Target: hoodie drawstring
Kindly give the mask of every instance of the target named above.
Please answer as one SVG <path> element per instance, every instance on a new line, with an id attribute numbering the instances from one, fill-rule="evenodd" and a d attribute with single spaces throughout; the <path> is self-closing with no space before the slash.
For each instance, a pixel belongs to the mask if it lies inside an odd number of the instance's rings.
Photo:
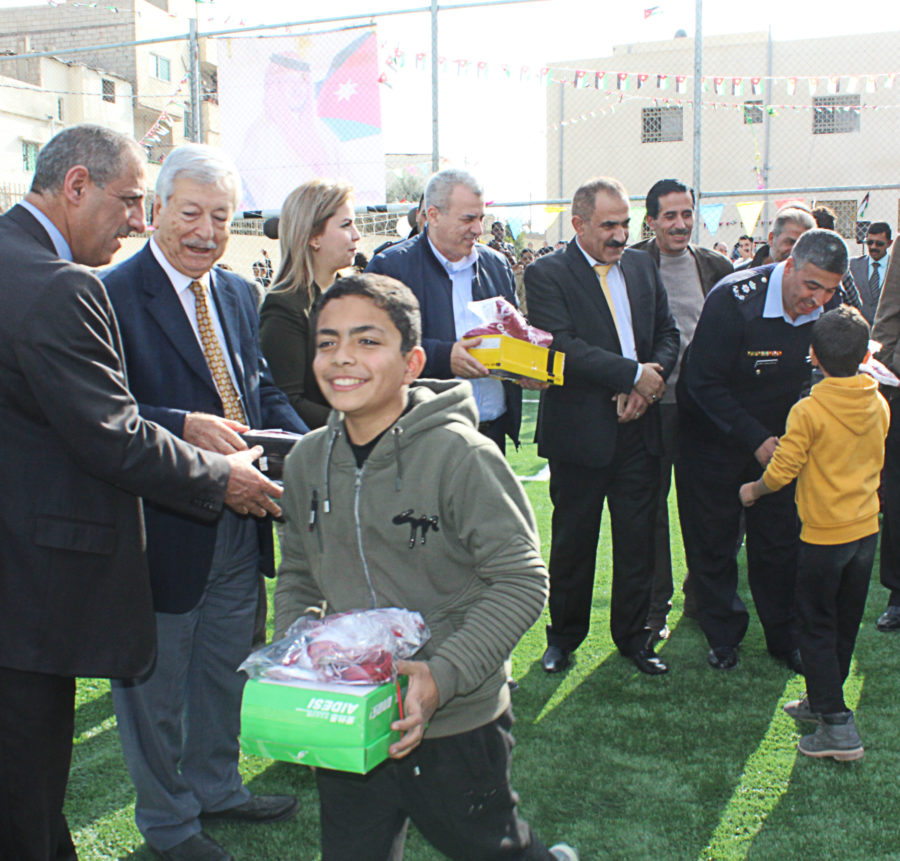
<path id="1" fill-rule="evenodd" d="M 402 465 L 400 453 L 400 437 L 403 433 L 403 429 L 396 425 L 392 429 L 392 433 L 394 441 L 394 449 L 397 473 L 395 484 L 395 489 L 398 493 L 402 487 Z"/>
<path id="2" fill-rule="evenodd" d="M 329 441 L 324 468 L 324 475 L 325 497 L 323 503 L 323 512 L 326 514 L 330 513 L 331 506 L 330 495 L 330 464 L 332 457 L 334 447 L 340 435 L 340 429 L 336 427 Z"/>

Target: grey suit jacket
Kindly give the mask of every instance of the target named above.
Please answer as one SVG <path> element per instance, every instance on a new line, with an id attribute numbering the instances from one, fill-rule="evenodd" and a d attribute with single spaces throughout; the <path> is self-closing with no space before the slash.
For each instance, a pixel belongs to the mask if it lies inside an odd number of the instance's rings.
<path id="1" fill-rule="evenodd" d="M 597 468 L 607 465 L 612 458 L 618 425 L 614 394 L 631 392 L 638 363 L 659 362 L 666 378 L 674 367 L 679 351 L 679 335 L 657 268 L 647 253 L 626 248 L 621 263 L 632 314 L 632 324 L 638 361 L 623 358 L 615 324 L 596 276 L 574 239 L 565 249 L 540 257 L 524 271 L 530 323 L 553 334 L 553 348 L 565 353 L 564 386 L 552 386 L 542 393 L 536 435 L 540 455 Z M 641 421 L 645 444 L 652 453 L 660 454 L 658 411 L 650 410 Z"/>
<path id="2" fill-rule="evenodd" d="M 44 228 L 21 206 L 0 217 L 0 418 L 0 485 L 5 489 L 0 498 L 0 667 L 66 676 L 132 677 L 149 670 L 155 654 L 155 623 L 143 546 L 144 540 L 139 494 L 202 518 L 214 518 L 222 506 L 230 467 L 222 456 L 196 450 L 153 423 L 142 420 L 128 390 L 117 323 L 103 285 L 88 269 L 59 259 Z"/>
<path id="3" fill-rule="evenodd" d="M 860 297 L 862 314 L 870 325 L 873 323 L 878 305 L 879 297 L 874 296 L 869 286 L 869 272 L 868 267 L 869 259 L 867 255 L 850 258 L 849 269 Z M 884 276 L 885 271 L 884 267 L 889 260 L 882 258 L 880 272 Z M 886 281 L 882 277 L 882 288 Z"/>

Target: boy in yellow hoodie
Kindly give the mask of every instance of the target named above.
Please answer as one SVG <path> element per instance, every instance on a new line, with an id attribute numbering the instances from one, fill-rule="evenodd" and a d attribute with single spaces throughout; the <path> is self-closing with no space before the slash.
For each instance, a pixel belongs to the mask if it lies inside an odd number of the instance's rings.
<path id="1" fill-rule="evenodd" d="M 812 388 L 810 396 L 795 404 L 788 415 L 786 431 L 761 479 L 740 486 L 742 505 L 750 506 L 761 496 L 778 490 L 797 477 L 796 500 L 802 525 L 796 589 L 800 649 L 807 683 L 807 696 L 787 704 L 784 710 L 798 721 L 817 722 L 816 732 L 802 737 L 797 747 L 804 755 L 848 760 L 861 759 L 865 752 L 850 711 L 843 700 L 843 689 L 865 605 L 877 540 L 879 504 L 877 494 L 889 421 L 889 408 L 872 377 L 858 373 L 858 365 L 868 358 L 869 327 L 860 313 L 847 305 L 821 315 L 812 328 L 810 360 L 826 377 Z"/>

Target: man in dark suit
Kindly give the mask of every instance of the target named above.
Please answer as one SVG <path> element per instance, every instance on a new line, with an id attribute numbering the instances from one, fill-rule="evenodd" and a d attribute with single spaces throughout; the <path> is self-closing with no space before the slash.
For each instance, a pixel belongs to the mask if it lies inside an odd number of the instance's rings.
<path id="1" fill-rule="evenodd" d="M 850 259 L 849 269 L 860 296 L 862 313 L 869 324 L 873 324 L 890 258 L 889 253 L 892 242 L 892 234 L 890 226 L 885 222 L 873 222 L 868 229 L 865 243 L 869 253 Z"/>
<path id="2" fill-rule="evenodd" d="M 232 857 L 202 831 L 201 821 L 219 817 L 249 822 L 273 822 L 292 816 L 298 805 L 292 796 L 251 796 L 238 773 L 240 707 L 244 678 L 236 669 L 250 651 L 258 596 L 258 570 L 273 573 L 272 525 L 225 514 L 212 524 L 203 524 L 165 506 L 145 504 L 148 555 L 160 654 L 152 674 L 134 683 L 115 684 L 113 696 L 125 758 L 137 791 L 136 823 L 149 844 L 162 859 L 226 859 Z M 213 265 L 224 253 L 241 183 L 233 163 L 219 150 L 193 143 L 170 152 L 158 177 L 153 213 L 155 232 L 143 250 L 103 276 L 120 325 L 131 389 L 143 415 L 201 447 L 225 453 L 246 447 L 240 435 L 249 428 L 275 427 L 301 432 L 307 429 L 272 381 L 259 350 L 255 291 L 246 281 Z"/>
<path id="3" fill-rule="evenodd" d="M 565 384 L 542 393 L 536 436 L 539 454 L 550 459 L 550 496 L 553 503 L 548 642 L 542 663 L 548 673 L 563 669 L 588 632 L 597 545 L 604 499 L 609 501 L 613 536 L 612 637 L 621 654 L 632 659 L 641 672 L 660 675 L 669 668 L 653 653 L 657 634 L 646 627 L 652 582 L 654 517 L 659 479 L 660 438 L 656 406 L 665 391 L 665 379 L 673 368 L 679 351 L 679 336 L 659 274 L 648 253 L 625 249 L 629 222 L 629 204 L 625 188 L 615 179 L 597 178 L 579 187 L 572 200 L 572 223 L 577 237 L 566 248 L 540 258 L 524 271 L 530 322 L 554 334 L 553 348 L 565 352 Z"/>
<path id="4" fill-rule="evenodd" d="M 279 489 L 250 465 L 260 448 L 227 456 L 201 451 L 142 418 L 128 388 L 116 320 L 102 283 L 83 267 L 107 264 L 127 233 L 143 230 L 144 153 L 133 140 L 102 127 L 73 125 L 52 139 L 39 154 L 32 186 L 24 201 L 0 218 L 0 424 L 3 441 L 0 482 L 6 491 L 0 499 L 0 859 L 74 859 L 76 855 L 62 810 L 72 746 L 76 677 L 131 677 L 146 672 L 154 661 L 155 641 L 150 586 L 143 547 L 144 535 L 138 496 L 164 503 L 201 522 L 216 517 L 225 504 L 259 515 L 280 510 L 265 494 L 280 495 Z"/>

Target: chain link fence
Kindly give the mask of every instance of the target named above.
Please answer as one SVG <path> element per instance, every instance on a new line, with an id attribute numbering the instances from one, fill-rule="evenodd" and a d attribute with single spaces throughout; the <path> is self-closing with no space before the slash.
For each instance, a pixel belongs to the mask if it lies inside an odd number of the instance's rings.
<path id="1" fill-rule="evenodd" d="M 407 234 L 406 208 L 417 202 L 433 166 L 431 104 L 437 95 L 442 165 L 468 168 L 484 183 L 489 206 L 485 229 L 498 219 L 518 253 L 572 238 L 568 203 L 578 184 L 599 173 L 623 181 L 632 196 L 632 241 L 645 237 L 643 195 L 658 178 L 675 177 L 691 185 L 699 175 L 696 242 L 709 246 L 720 240 L 731 250 L 744 232 L 764 242 L 779 207 L 788 201 L 830 205 L 853 254 L 869 221 L 898 222 L 898 195 L 890 143 L 900 130 L 900 87 L 895 86 L 896 32 L 779 42 L 762 32 L 704 38 L 699 76 L 692 38 L 618 46 L 607 56 L 518 62 L 432 54 L 429 15 L 412 15 L 406 44 L 388 44 L 373 24 L 315 31 L 273 24 L 254 32 L 190 35 L 183 18 L 168 26 L 178 34 L 166 37 L 145 0 L 134 0 L 143 10 L 118 19 L 114 43 L 96 44 L 110 30 L 88 26 L 110 12 L 81 5 L 40 10 L 40 20 L 29 32 L 29 18 L 13 21 L 0 49 L 35 53 L 66 44 L 58 59 L 104 67 L 132 84 L 135 134 L 147 148 L 151 178 L 169 151 L 194 136 L 224 147 L 236 158 L 244 179 L 242 214 L 276 212 L 289 191 L 312 176 L 349 180 L 355 187 L 363 254 Z M 263 278 L 279 264 L 278 244 L 262 234 L 262 218 L 236 218 L 224 262 L 249 279 L 263 263 Z M 0 91 L 24 69 L 34 84 L 35 63 L 20 58 L 0 63 Z M 0 206 L 8 207 L 27 186 L 16 183 L 0 187 Z M 129 240 L 120 256 L 141 240 Z"/>

